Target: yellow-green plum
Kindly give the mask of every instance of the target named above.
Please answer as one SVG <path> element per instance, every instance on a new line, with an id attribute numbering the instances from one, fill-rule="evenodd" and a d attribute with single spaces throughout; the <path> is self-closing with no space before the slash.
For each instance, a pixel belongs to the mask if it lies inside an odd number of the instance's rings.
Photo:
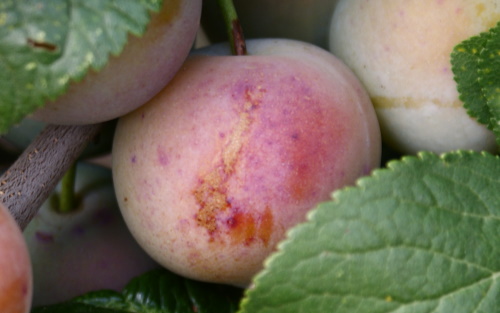
<path id="1" fill-rule="evenodd" d="M 106 66 L 98 72 L 91 71 L 81 81 L 72 83 L 67 92 L 54 101 L 47 102 L 43 108 L 34 113 L 33 117 L 44 122 L 55 124 L 91 124 L 111 120 L 132 111 L 149 100 L 166 85 L 180 67 L 187 56 L 195 39 L 201 14 L 202 0 L 164 0 L 163 7 L 160 12 L 152 14 L 151 20 L 145 33 L 142 37 L 129 36 L 129 40 L 121 54 L 117 56 L 112 56 Z"/>
<path id="2" fill-rule="evenodd" d="M 27 247 L 20 229 L 8 210 L 0 202 L 0 312 L 5 313 L 26 313 L 30 312 L 32 300 L 33 288 L 33 278 L 30 258 Z"/>
<path id="3" fill-rule="evenodd" d="M 464 40 L 494 26 L 500 18 L 500 0 L 432 0 L 427 1 L 413 0 L 406 1 L 392 0 L 377 1 L 359 0 L 340 0 L 336 7 L 332 21 L 330 36 L 330 50 L 350 67 L 368 90 L 378 116 L 384 141 L 402 153 L 413 154 L 421 150 L 427 150 L 439 153 L 456 149 L 466 149 L 498 151 L 493 134 L 475 120 L 469 117 L 459 98 L 450 63 L 450 55 L 454 46 Z"/>
<path id="4" fill-rule="evenodd" d="M 193 53 L 169 85 L 146 105 L 120 119 L 116 128 L 112 152 L 112 169 L 117 199 L 127 225 L 139 243 L 160 264 L 181 275 L 197 280 L 245 286 L 262 267 L 264 260 L 285 236 L 287 229 L 306 219 L 306 213 L 322 201 L 328 200 L 334 190 L 350 184 L 379 165 L 381 150 L 380 131 L 373 107 L 365 90 L 349 69 L 329 52 L 307 43 L 283 39 L 247 40 L 249 55 L 230 57 L 227 45 L 221 44 Z"/>
<path id="5" fill-rule="evenodd" d="M 234 5 L 236 10 L 246 38 L 286 38 L 304 41 L 317 45 L 323 48 L 327 48 L 329 28 L 333 13 L 334 8 L 338 0 L 255 0 L 251 1 L 243 0 L 234 0 Z M 221 13 L 216 1 L 204 1 L 201 21 L 204 29 L 212 42 L 218 42 L 227 40 L 227 36 L 225 30 Z"/>
<path id="6" fill-rule="evenodd" d="M 75 205 L 70 212 L 60 212 L 57 200 L 61 190 L 61 183 L 26 227 L 23 233 L 32 263 L 34 283 L 33 306 L 48 305 L 69 300 L 90 291 L 108 289 L 119 291 L 134 277 L 159 266 L 141 248 L 133 238 L 123 220 L 115 198 L 110 169 L 86 163 L 78 163 L 76 171 L 75 191 L 76 197 Z"/>

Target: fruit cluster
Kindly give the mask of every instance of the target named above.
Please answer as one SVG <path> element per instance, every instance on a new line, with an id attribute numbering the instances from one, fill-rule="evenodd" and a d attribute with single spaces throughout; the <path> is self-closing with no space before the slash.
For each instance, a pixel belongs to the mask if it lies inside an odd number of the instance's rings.
<path id="1" fill-rule="evenodd" d="M 0 268 L 0 312 L 28 312 L 31 307 L 64 301 L 88 291 L 100 289 L 121 289 L 130 278 L 157 266 L 195 280 L 247 287 L 292 227 L 306 220 L 308 212 L 321 202 L 331 200 L 333 191 L 355 184 L 358 178 L 369 174 L 392 154 L 412 154 L 424 150 L 438 152 L 462 149 L 497 151 L 494 134 L 468 116 L 460 101 L 449 62 L 450 50 L 461 41 L 490 28 L 496 21 L 500 8 L 498 1 L 370 1 L 364 0 L 266 1 L 234 1 L 246 39 L 246 55 L 232 55 L 216 1 L 187 0 L 164 0 L 162 9 L 154 14 L 143 37 L 131 36 L 122 53 L 112 57 L 102 70 L 89 72 L 81 81 L 73 82 L 65 94 L 49 102 L 1 137 L 2 165 L 13 162 L 46 124 L 83 125 L 103 123 L 107 125 L 76 162 L 76 184 L 69 187 L 75 194 L 70 212 L 61 212 L 62 181 L 21 233 L 6 208 L 0 205 Z"/>

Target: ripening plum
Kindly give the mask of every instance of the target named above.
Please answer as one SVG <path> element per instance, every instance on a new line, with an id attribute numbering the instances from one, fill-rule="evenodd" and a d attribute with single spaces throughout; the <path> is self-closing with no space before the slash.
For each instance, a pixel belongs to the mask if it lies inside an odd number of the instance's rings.
<path id="1" fill-rule="evenodd" d="M 365 86 L 371 98 L 378 116 L 384 141 L 393 148 L 404 154 L 414 154 L 422 150 L 432 151 L 438 153 L 459 149 L 487 150 L 494 153 L 498 150 L 493 133 L 468 115 L 459 97 L 451 68 L 450 57 L 453 48 L 462 41 L 489 29 L 497 23 L 500 11 L 500 1 L 496 0 L 401 1 L 397 0 L 371 1 L 365 0 L 339 0 L 332 20 L 330 36 L 330 50 L 350 67 Z"/>
<path id="2" fill-rule="evenodd" d="M 33 288 L 33 278 L 30 258 L 27 247 L 20 229 L 8 210 L 0 202 L 0 312 L 5 313 L 25 313 L 30 312 L 32 300 Z"/>
<path id="3" fill-rule="evenodd" d="M 368 95 L 351 71 L 331 54 L 311 44 L 283 39 L 247 40 L 249 56 L 230 56 L 227 45 L 212 46 L 193 54 L 168 86 L 146 105 L 120 119 L 116 128 L 112 152 L 112 169 L 117 199 L 126 223 L 141 246 L 160 264 L 177 273 L 197 280 L 245 286 L 262 267 L 264 259 L 271 253 L 290 227 L 305 220 L 307 212 L 321 202 L 329 199 L 332 191 L 355 182 L 358 177 L 368 174 L 380 161 L 381 139 L 377 120 Z"/>
<path id="4" fill-rule="evenodd" d="M 61 184 L 58 185 L 55 191 L 39 210 L 23 232 L 32 262 L 34 282 L 33 306 L 47 305 L 67 300 L 93 290 L 110 289 L 120 291 L 130 279 L 158 266 L 140 247 L 131 235 L 122 218 L 115 197 L 110 169 L 91 164 L 79 163 L 76 170 L 75 192 L 76 196 L 75 206 L 68 212 L 59 212 L 58 198 L 61 190 Z"/>
<path id="5" fill-rule="evenodd" d="M 120 55 L 111 57 L 107 65 L 98 72 L 90 71 L 82 81 L 72 83 L 67 92 L 54 101 L 47 102 L 44 107 L 35 112 L 33 117 L 44 122 L 55 124 L 88 124 L 106 121 L 116 118 L 133 110 L 145 103 L 164 87 L 180 67 L 189 53 L 196 36 L 200 21 L 202 0 L 164 0 L 163 7 L 160 12 L 152 14 L 152 18 L 145 33 L 142 37 L 129 36 L 129 41 Z"/>

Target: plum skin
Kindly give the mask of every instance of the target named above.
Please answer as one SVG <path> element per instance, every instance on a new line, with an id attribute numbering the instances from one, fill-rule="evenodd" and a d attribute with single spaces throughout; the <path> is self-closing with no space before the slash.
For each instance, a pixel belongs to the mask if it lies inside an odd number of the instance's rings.
<path id="1" fill-rule="evenodd" d="M 118 202 L 126 223 L 141 246 L 160 264 L 177 273 L 198 280 L 245 286 L 262 267 L 263 260 L 271 253 L 290 227 L 305 220 L 305 214 L 318 203 L 329 199 L 333 190 L 350 184 L 379 165 L 381 140 L 377 121 L 369 98 L 353 74 L 332 55 L 314 46 L 289 40 L 250 40 L 246 42 L 251 56 L 218 56 L 194 55 L 189 58 L 172 82 L 149 103 L 119 120 L 115 134 L 113 149 L 113 176 Z"/>
<path id="2" fill-rule="evenodd" d="M 353 70 L 368 90 L 378 116 L 384 141 L 401 153 L 412 154 L 425 150 L 441 153 L 457 149 L 487 150 L 495 154 L 498 150 L 493 133 L 468 115 L 459 98 L 450 63 L 450 55 L 454 46 L 464 40 L 496 25 L 500 11 L 499 1 L 467 1 L 461 0 L 425 2 L 388 0 L 382 4 L 364 0 L 340 0 L 337 4 L 332 21 L 330 35 L 330 50 Z"/>
<path id="3" fill-rule="evenodd" d="M 34 280 L 33 306 L 48 305 L 64 301 L 94 290 L 110 289 L 120 291 L 132 278 L 159 266 L 140 247 L 131 235 L 122 218 L 115 198 L 110 169 L 87 163 L 78 162 L 75 188 L 79 201 L 74 211 L 67 213 L 60 213 L 55 210 L 50 197 L 42 206 L 23 232 L 31 260 Z M 61 185 L 57 185 L 56 192 L 60 190 Z"/>
<path id="4" fill-rule="evenodd" d="M 20 229 L 8 210 L 0 203 L 0 245 L 1 249 L 0 258 L 0 267 L 1 271 L 0 280 L 0 311 L 3 313 L 26 313 L 30 311 L 32 302 L 33 288 L 33 277 L 30 258 L 27 247 Z"/>
<path id="5" fill-rule="evenodd" d="M 91 71 L 80 81 L 71 83 L 66 93 L 59 97 L 54 101 L 48 101 L 44 106 L 33 114 L 33 118 L 47 123 L 73 125 L 97 123 L 114 119 L 135 109 L 149 100 L 167 84 L 180 67 L 187 56 L 195 39 L 201 14 L 202 0 L 165 0 L 159 13 L 153 13 L 147 29 L 142 37 L 129 36 L 129 40 L 120 55 L 112 56 L 104 68 L 97 72 Z"/>

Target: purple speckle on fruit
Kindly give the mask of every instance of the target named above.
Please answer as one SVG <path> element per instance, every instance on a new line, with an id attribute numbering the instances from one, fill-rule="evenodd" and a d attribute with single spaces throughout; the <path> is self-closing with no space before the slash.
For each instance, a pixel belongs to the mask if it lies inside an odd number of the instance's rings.
<path id="1" fill-rule="evenodd" d="M 163 147 L 159 146 L 158 146 L 157 150 L 158 156 L 158 162 L 163 166 L 164 166 L 168 165 L 169 161 L 168 155 L 167 154 L 164 150 Z"/>
<path id="2" fill-rule="evenodd" d="M 54 242 L 54 238 L 52 234 L 41 231 L 37 231 L 35 234 L 36 239 L 40 242 L 45 243 L 50 243 Z"/>

